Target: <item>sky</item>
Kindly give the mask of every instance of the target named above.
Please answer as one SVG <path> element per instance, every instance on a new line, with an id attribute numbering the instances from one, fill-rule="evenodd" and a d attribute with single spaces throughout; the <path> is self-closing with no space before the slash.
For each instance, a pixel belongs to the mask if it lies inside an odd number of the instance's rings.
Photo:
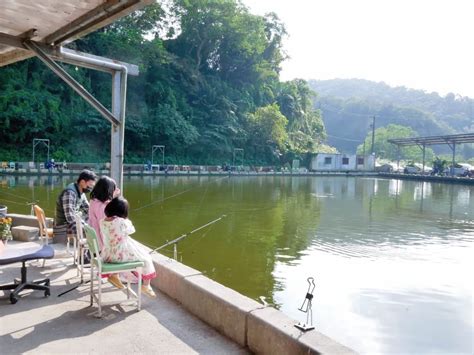
<path id="1" fill-rule="evenodd" d="M 252 13 L 262 15 L 270 11 L 275 12 L 285 24 L 289 36 L 284 43 L 284 49 L 291 58 L 282 64 L 281 80 L 289 80 L 294 78 L 313 79 L 357 78 L 375 81 L 382 81 L 391 86 L 400 86 L 438 93 L 443 96 L 450 92 L 474 98 L 474 0 L 242 0 Z"/>

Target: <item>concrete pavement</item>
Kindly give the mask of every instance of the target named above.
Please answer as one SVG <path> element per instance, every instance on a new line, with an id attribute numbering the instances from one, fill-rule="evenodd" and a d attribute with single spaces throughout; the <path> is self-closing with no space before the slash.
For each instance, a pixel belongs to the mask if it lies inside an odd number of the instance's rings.
<path id="1" fill-rule="evenodd" d="M 44 269 L 41 261 L 28 262 L 28 280 L 50 277 L 51 281 L 51 297 L 45 298 L 43 292 L 27 290 L 15 305 L 10 304 L 8 297 L 10 291 L 0 291 L 0 353 L 5 354 L 34 353 L 140 353 L 191 354 L 195 353 L 210 354 L 246 354 L 249 350 L 236 344 L 191 314 L 174 301 L 156 290 L 158 297 L 152 300 L 142 295 L 142 310 L 138 313 L 135 307 L 130 305 L 105 306 L 103 319 L 96 318 L 96 306 L 89 307 L 89 285 L 85 284 L 61 297 L 57 295 L 79 283 L 79 279 L 76 275 L 76 270 L 72 265 L 72 258 L 59 251 L 55 259 L 47 260 Z M 20 263 L 0 267 L 0 284 L 10 283 L 14 278 L 20 276 Z M 107 301 L 124 295 L 106 282 L 103 287 L 110 292 L 105 295 Z"/>

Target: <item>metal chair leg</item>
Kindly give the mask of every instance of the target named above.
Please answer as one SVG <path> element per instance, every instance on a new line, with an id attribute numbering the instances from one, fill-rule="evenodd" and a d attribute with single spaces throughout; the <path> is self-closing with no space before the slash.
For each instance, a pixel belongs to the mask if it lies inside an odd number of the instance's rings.
<path id="1" fill-rule="evenodd" d="M 93 306 L 93 297 L 94 275 L 94 267 L 93 263 L 91 263 L 90 272 L 90 306 Z"/>
<path id="2" fill-rule="evenodd" d="M 98 313 L 99 317 L 102 317 L 102 290 L 101 283 L 102 285 L 101 279 L 102 275 L 100 273 L 101 270 L 99 268 L 97 276 L 98 280 Z"/>
<path id="3" fill-rule="evenodd" d="M 76 265 L 77 249 L 77 242 L 76 238 L 73 238 L 73 265 Z"/>
<path id="4" fill-rule="evenodd" d="M 138 271 L 138 289 L 137 296 L 138 294 L 137 307 L 139 312 L 141 309 L 141 297 L 142 279 L 142 268 L 139 268 Z"/>
<path id="5" fill-rule="evenodd" d="M 85 247 L 84 249 L 81 245 L 80 248 L 80 268 L 81 282 L 83 282 L 84 278 L 84 259 Z"/>

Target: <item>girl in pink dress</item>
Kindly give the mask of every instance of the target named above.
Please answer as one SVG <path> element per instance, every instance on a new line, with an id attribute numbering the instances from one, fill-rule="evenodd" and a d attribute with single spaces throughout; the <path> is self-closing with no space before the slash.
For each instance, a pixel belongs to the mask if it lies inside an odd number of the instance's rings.
<path id="1" fill-rule="evenodd" d="M 156 295 L 150 285 L 151 279 L 155 278 L 156 274 L 152 259 L 148 251 L 128 235 L 135 233 L 135 229 L 132 223 L 128 218 L 128 201 L 121 197 L 115 197 L 107 205 L 104 211 L 107 218 L 100 220 L 100 227 L 103 238 L 103 247 L 101 253 L 102 258 L 107 262 L 111 263 L 118 262 L 143 261 L 144 265 L 142 277 L 143 281 L 142 290 L 147 296 L 154 298 Z"/>
<path id="2" fill-rule="evenodd" d="M 104 211 L 107 204 L 115 197 L 120 196 L 120 189 L 116 186 L 116 182 L 108 176 L 102 176 L 97 182 L 90 194 L 89 218 L 88 220 L 91 227 L 93 227 L 96 232 L 100 251 L 103 247 L 103 237 L 100 228 L 100 221 L 106 217 Z M 123 289 L 125 287 L 117 274 L 103 274 L 102 277 L 107 278 L 109 282 L 119 289 Z"/>
<path id="3" fill-rule="evenodd" d="M 103 237 L 100 228 L 99 222 L 106 217 L 104 211 L 105 208 L 112 198 L 116 197 L 120 195 L 120 189 L 116 186 L 116 182 L 108 176 L 102 176 L 97 182 L 94 187 L 90 194 L 90 201 L 88 221 L 90 226 L 93 227 L 96 232 L 98 238 L 99 248 L 102 249 L 103 245 Z"/>

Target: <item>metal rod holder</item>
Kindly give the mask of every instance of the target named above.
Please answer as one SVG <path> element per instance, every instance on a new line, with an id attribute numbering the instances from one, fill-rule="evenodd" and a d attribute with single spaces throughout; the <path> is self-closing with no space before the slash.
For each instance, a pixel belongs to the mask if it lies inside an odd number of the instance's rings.
<path id="1" fill-rule="evenodd" d="M 310 276 L 307 280 L 308 284 L 308 289 L 304 300 L 300 308 L 297 309 L 300 311 L 306 313 L 306 323 L 298 322 L 294 326 L 304 332 L 314 329 L 313 323 L 312 310 L 312 300 L 314 296 L 313 294 L 315 287 L 314 278 Z"/>

